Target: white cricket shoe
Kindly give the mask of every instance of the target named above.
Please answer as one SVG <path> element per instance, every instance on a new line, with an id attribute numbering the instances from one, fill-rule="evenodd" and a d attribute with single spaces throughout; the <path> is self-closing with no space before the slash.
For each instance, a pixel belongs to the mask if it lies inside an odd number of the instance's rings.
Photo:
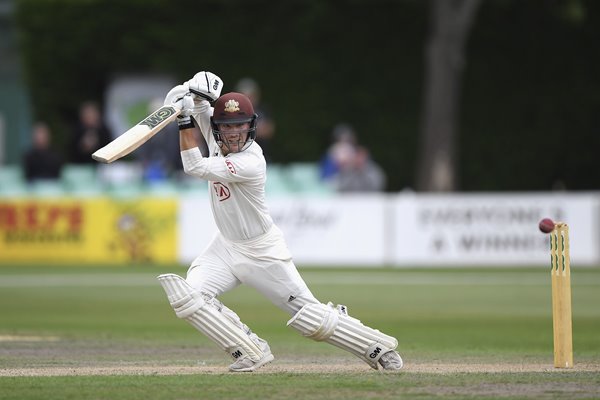
<path id="1" fill-rule="evenodd" d="M 381 356 L 379 360 L 379 363 L 384 370 L 395 371 L 402 369 L 403 365 L 403 361 L 399 354 L 395 351 L 391 350 Z"/>
<path id="2" fill-rule="evenodd" d="M 259 361 L 255 362 L 248 357 L 247 356 L 239 359 L 229 366 L 229 370 L 232 372 L 252 372 L 274 360 L 274 357 L 267 342 L 261 339 L 261 348 L 263 352 L 263 357 Z"/>

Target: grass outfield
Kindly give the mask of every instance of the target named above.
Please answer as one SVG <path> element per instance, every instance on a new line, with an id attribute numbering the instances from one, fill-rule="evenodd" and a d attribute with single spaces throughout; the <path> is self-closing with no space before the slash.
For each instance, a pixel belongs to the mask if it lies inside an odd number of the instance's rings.
<path id="1" fill-rule="evenodd" d="M 184 267 L 86 268 L 56 267 L 43 268 L 0 266 L 0 399 L 241 399 L 254 398 L 287 399 L 320 398 L 326 399 L 405 398 L 600 398 L 600 268 L 573 269 L 573 296 L 574 370 L 553 369 L 550 270 L 541 268 L 384 270 L 352 269 L 300 269 L 317 298 L 347 305 L 352 316 L 399 339 L 399 349 L 407 365 L 401 374 L 375 372 L 354 357 L 334 347 L 303 338 L 286 326 L 287 316 L 249 288 L 241 287 L 220 299 L 237 312 L 250 327 L 270 342 L 276 360 L 254 374 L 228 374 L 229 359 L 204 337 L 175 316 L 154 276 L 164 272 L 186 273 Z"/>

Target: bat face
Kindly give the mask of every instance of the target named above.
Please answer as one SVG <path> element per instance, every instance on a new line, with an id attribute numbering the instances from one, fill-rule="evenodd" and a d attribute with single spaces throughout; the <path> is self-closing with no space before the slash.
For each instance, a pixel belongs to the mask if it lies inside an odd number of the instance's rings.
<path id="1" fill-rule="evenodd" d="M 143 120 L 108 144 L 92 154 L 92 158 L 97 161 L 105 163 L 110 163 L 129 154 L 139 147 L 161 130 L 169 123 L 173 121 L 179 115 L 180 111 L 170 106 L 163 106 L 152 113 Z"/>

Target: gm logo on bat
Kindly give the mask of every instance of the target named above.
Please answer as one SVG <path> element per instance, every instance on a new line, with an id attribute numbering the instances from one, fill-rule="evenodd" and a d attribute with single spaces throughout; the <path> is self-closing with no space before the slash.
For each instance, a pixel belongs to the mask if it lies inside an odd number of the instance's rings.
<path id="1" fill-rule="evenodd" d="M 174 114 L 176 112 L 175 108 L 168 106 L 164 106 L 154 112 L 145 119 L 138 124 L 141 125 L 148 125 L 151 129 L 154 128 Z"/>

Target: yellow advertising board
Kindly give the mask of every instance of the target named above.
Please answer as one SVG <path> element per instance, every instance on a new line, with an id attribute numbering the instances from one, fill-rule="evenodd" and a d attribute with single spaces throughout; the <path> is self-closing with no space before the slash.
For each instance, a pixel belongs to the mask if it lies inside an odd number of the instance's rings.
<path id="1" fill-rule="evenodd" d="M 171 263 L 176 261 L 177 241 L 177 200 L 156 198 L 124 200 L 110 198 L 70 199 L 28 199 L 0 200 L 0 263 L 11 263 L 15 262 L 28 263 L 102 264 L 155 263 Z"/>

